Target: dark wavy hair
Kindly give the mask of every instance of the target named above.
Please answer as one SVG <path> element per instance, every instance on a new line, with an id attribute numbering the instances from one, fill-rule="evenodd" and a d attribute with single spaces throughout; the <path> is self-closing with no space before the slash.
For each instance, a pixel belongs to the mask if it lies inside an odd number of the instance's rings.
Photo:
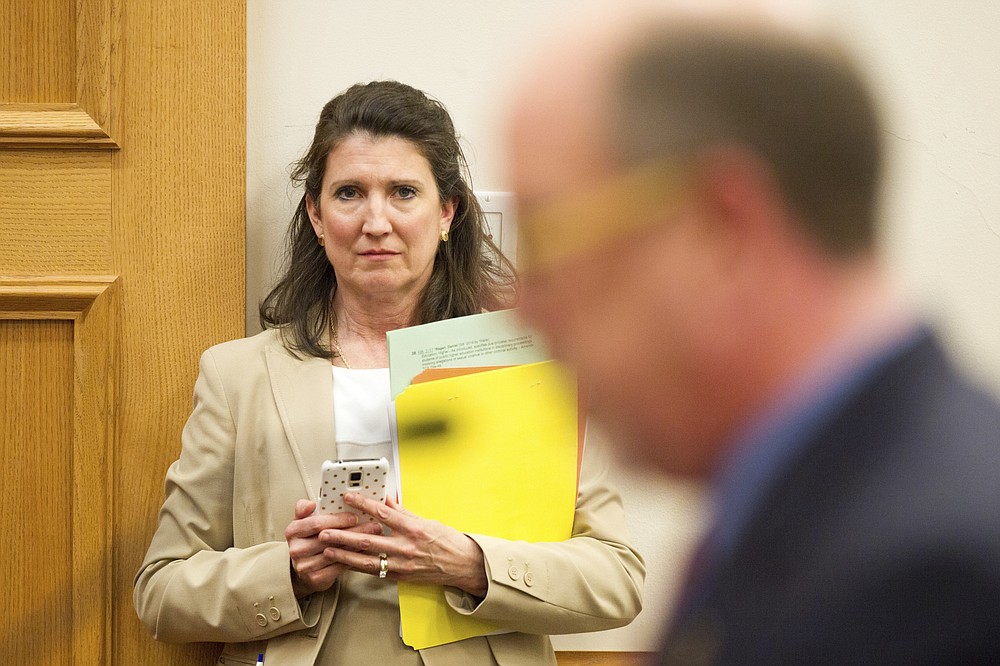
<path id="1" fill-rule="evenodd" d="M 280 328 L 285 346 L 294 353 L 323 358 L 333 358 L 326 338 L 337 281 L 334 271 L 310 224 L 305 198 L 309 197 L 318 207 L 328 154 L 345 138 L 359 134 L 374 137 L 398 137 L 412 142 L 428 161 L 442 201 L 458 200 L 447 242 L 439 243 L 430 280 L 420 301 L 415 325 L 509 306 L 514 299 L 515 271 L 488 235 L 483 212 L 473 192 L 467 164 L 452 121 L 443 104 L 412 87 L 395 81 L 377 81 L 350 87 L 329 101 L 322 109 L 311 145 L 305 155 L 293 165 L 292 181 L 305 189 L 291 221 L 286 238 L 285 261 L 280 279 L 260 304 L 259 312 L 262 328 Z"/>

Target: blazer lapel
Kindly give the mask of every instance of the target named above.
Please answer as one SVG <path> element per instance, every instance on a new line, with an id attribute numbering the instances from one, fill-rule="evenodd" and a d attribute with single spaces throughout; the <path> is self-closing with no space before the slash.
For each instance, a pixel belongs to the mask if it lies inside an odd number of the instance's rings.
<path id="1" fill-rule="evenodd" d="M 275 401 L 290 447 L 309 497 L 317 497 L 321 463 L 335 452 L 335 430 L 333 408 L 332 370 L 328 360 L 312 357 L 297 360 L 280 343 L 280 338 L 275 337 L 276 343 L 265 348 L 269 377 Z"/>

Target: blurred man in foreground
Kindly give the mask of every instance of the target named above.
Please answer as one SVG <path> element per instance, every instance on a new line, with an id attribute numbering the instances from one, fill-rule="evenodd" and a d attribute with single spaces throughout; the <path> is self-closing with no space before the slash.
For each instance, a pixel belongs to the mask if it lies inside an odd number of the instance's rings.
<path id="1" fill-rule="evenodd" d="M 661 663 L 817 664 L 1000 663 L 1000 408 L 953 370 L 934 333 L 895 298 L 876 246 L 883 135 L 877 107 L 861 75 L 835 42 L 758 16 L 675 14 L 631 18 L 572 33 L 537 61 L 517 98 L 510 131 L 511 164 L 519 202 L 524 316 L 548 337 L 555 352 L 578 366 L 591 387 L 593 411 L 621 435 L 623 458 L 670 473 L 707 479 L 714 491 L 715 521 L 695 558 L 661 654 Z"/>

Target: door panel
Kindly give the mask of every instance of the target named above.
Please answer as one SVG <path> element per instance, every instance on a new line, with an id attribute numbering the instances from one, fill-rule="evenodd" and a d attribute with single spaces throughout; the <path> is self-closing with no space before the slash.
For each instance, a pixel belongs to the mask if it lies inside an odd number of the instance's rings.
<path id="1" fill-rule="evenodd" d="M 69 663 L 72 634 L 72 561 L 71 526 L 72 484 L 72 407 L 73 339 L 72 323 L 61 321 L 0 321 L 0 357 L 6 360 L 0 368 L 0 457 L 0 493 L 3 509 L 0 513 L 0 546 L 6 570 L 21 574 L 7 577 L 8 600 L 13 605 L 15 617 L 25 619 L 2 644 L 14 664 L 43 663 Z"/>
<path id="2" fill-rule="evenodd" d="M 51 274 L 105 274 L 111 269 L 111 181 L 111 153 L 107 152 L 70 150 L 50 151 L 0 150 L 0 181 L 4 188 L 0 217 L 0 227 L 5 231 L 0 237 L 0 274 L 44 275 Z"/>
<path id="3" fill-rule="evenodd" d="M 4 511 L 0 550 L 12 592 L 11 615 L 0 631 L 8 662 L 18 664 L 210 664 L 219 650 L 216 645 L 170 646 L 154 642 L 137 621 L 131 602 L 132 579 L 155 527 L 165 469 L 177 454 L 201 350 L 212 344 L 242 335 L 244 306 L 245 10 L 244 0 L 149 2 L 142 0 L 0 0 L 0 211 L 0 411 L 0 445 L 7 465 L 0 467 Z"/>
<path id="4" fill-rule="evenodd" d="M 26 2 L 22 0 L 4 0 L 2 6 L 4 21 L 0 30 L 0 59 L 5 65 L 0 71 L 0 100 L 7 102 L 33 103 L 72 102 L 76 91 L 75 54 L 72 48 L 76 26 L 74 0 L 48 0 L 44 2 Z M 17 63 L 18 66 L 7 67 L 5 63 Z"/>

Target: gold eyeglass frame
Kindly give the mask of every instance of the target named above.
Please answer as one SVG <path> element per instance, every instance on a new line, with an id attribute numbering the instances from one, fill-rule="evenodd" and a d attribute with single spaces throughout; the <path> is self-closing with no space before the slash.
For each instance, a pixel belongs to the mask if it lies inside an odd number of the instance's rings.
<path id="1" fill-rule="evenodd" d="M 673 162 L 656 161 L 645 163 L 620 173 L 594 188 L 564 194 L 541 205 L 523 217 L 518 226 L 518 264 L 521 272 L 552 268 L 565 260 L 585 254 L 625 234 L 662 223 L 664 211 L 677 207 L 690 191 L 689 178 L 690 172 Z"/>

